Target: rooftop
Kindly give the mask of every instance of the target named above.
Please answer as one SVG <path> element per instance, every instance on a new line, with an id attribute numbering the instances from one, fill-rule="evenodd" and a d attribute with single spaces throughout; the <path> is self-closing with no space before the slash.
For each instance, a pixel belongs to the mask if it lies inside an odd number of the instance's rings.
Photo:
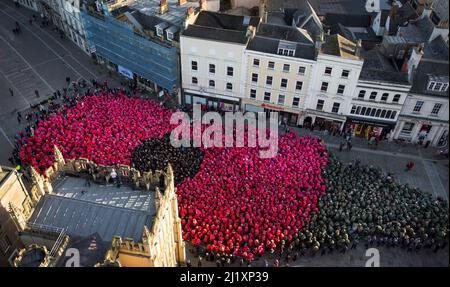
<path id="1" fill-rule="evenodd" d="M 361 80 L 378 81 L 397 84 L 409 85 L 408 77 L 406 73 L 401 73 L 393 62 L 382 54 L 377 48 L 375 48 L 367 52 L 364 52 L 361 54 L 364 60 L 364 63 L 361 71 L 360 78 Z"/>
<path id="2" fill-rule="evenodd" d="M 80 255 L 80 266 L 91 267 L 97 263 L 101 263 L 104 259 L 107 252 L 110 246 L 109 242 L 104 241 L 98 233 L 95 233 L 89 236 L 78 238 L 71 237 L 66 249 L 74 248 L 78 250 Z M 61 257 L 56 266 L 59 267 L 64 267 L 67 261 L 71 257 Z"/>
<path id="3" fill-rule="evenodd" d="M 432 33 L 434 28 L 434 24 L 432 22 L 428 17 L 425 17 L 404 27 L 400 27 L 398 31 L 398 36 L 402 36 L 408 43 L 419 43 L 428 42 Z"/>
<path id="4" fill-rule="evenodd" d="M 321 53 L 336 56 L 342 57 L 348 59 L 359 60 L 360 58 L 356 53 L 356 44 L 349 40 L 338 34 L 333 35 L 326 35 L 321 49 Z"/>
<path id="5" fill-rule="evenodd" d="M 118 187 L 111 185 L 102 185 L 91 183 L 91 187 L 85 187 L 85 179 L 73 177 L 64 177 L 54 187 L 54 193 L 43 196 L 34 211 L 29 221 L 30 223 L 41 224 L 65 229 L 70 236 L 82 238 L 97 233 L 99 237 L 106 241 L 111 241 L 113 236 L 117 235 L 126 238 L 132 238 L 137 241 L 141 239 L 144 225 L 151 229 L 153 217 L 156 212 L 154 193 L 146 191 L 136 191 L 124 186 Z"/>
<path id="6" fill-rule="evenodd" d="M 197 9 L 199 5 L 198 1 L 192 2 L 187 1 L 184 5 L 178 5 L 178 0 L 167 0 L 168 6 L 168 11 L 163 14 L 160 14 L 160 0 L 136 0 L 128 4 L 128 7 L 134 10 L 136 10 L 145 15 L 157 18 L 161 21 L 165 21 L 170 23 L 174 25 L 181 26 L 186 16 L 186 12 L 189 7 L 194 7 L 192 8 Z"/>
<path id="7" fill-rule="evenodd" d="M 431 91 L 427 89 L 428 85 L 430 79 L 436 78 L 440 78 L 440 81 L 448 83 L 449 79 L 448 72 L 449 68 L 449 64 L 448 60 L 439 60 L 427 58 L 425 54 L 418 66 L 414 76 L 413 83 L 412 87 L 410 91 L 417 94 L 435 96 L 443 96 L 448 97 L 449 95 L 448 89 L 446 92 Z"/>
<path id="8" fill-rule="evenodd" d="M 199 14 L 194 24 L 189 26 L 183 33 L 184 36 L 229 42 L 242 44 L 246 44 L 248 40 L 247 33 L 248 26 L 258 27 L 260 21 L 260 17 L 231 15 L 220 13 L 205 11 L 199 12 Z"/>
<path id="9" fill-rule="evenodd" d="M 309 0 L 309 2 L 318 15 L 335 14 L 356 14 L 360 15 L 369 14 L 365 8 L 365 1 L 359 0 L 332 0 L 334 1 L 326 0 Z M 291 8 L 296 8 L 300 7 L 304 4 L 305 0 L 267 0 L 267 7 L 268 11 L 280 11 L 284 9 Z"/>
<path id="10" fill-rule="evenodd" d="M 273 54 L 278 54 L 278 49 L 281 42 L 292 42 L 295 47 L 295 51 L 294 58 L 314 59 L 315 51 L 314 42 L 308 34 L 306 30 L 290 26 L 284 26 L 271 24 L 261 23 L 255 37 L 249 42 L 248 49 L 261 52 Z"/>

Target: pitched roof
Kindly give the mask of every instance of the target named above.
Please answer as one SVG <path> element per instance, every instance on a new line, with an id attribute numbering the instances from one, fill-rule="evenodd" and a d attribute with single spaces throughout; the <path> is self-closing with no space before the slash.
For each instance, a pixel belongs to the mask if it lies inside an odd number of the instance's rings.
<path id="1" fill-rule="evenodd" d="M 372 81 L 379 81 L 387 83 L 400 84 L 409 85 L 408 77 L 406 73 L 401 73 L 397 68 L 394 63 L 387 58 L 376 48 L 366 52 L 362 52 L 361 55 L 364 60 L 364 63 L 360 75 L 360 79 L 365 80 Z"/>
<path id="2" fill-rule="evenodd" d="M 440 96 L 449 96 L 448 90 L 445 92 L 429 91 L 427 88 L 430 77 L 440 77 L 444 81 L 448 83 L 449 79 L 448 72 L 449 66 L 449 62 L 444 60 L 436 60 L 428 58 L 424 55 L 417 68 L 414 75 L 412 89 L 411 87 L 411 92 L 423 95 Z"/>
<path id="3" fill-rule="evenodd" d="M 292 42 L 296 46 L 294 57 L 308 59 L 314 59 L 315 55 L 315 49 L 313 41 L 306 31 L 306 30 L 290 26 L 286 26 L 262 23 L 259 27 L 255 37 L 249 42 L 247 49 L 272 54 L 278 54 L 278 50 L 280 41 Z"/>
<path id="4" fill-rule="evenodd" d="M 260 21 L 260 17 L 241 16 L 205 11 L 201 11 L 194 24 L 188 26 L 188 27 L 182 34 L 185 36 L 211 40 L 229 42 L 233 43 L 246 44 L 248 40 L 247 33 L 247 28 L 250 26 L 257 27 Z"/>

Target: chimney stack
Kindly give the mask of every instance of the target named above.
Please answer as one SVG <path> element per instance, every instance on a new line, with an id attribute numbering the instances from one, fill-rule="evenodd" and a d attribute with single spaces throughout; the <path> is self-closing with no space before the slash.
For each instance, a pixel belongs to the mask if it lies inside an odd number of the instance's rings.
<path id="1" fill-rule="evenodd" d="M 167 12 L 169 8 L 168 3 L 168 1 L 166 0 L 160 0 L 160 14 L 163 14 Z"/>
<path id="2" fill-rule="evenodd" d="M 398 8 L 399 8 L 398 4 L 394 2 L 392 5 L 389 16 L 392 22 L 397 16 L 398 12 Z"/>
<path id="3" fill-rule="evenodd" d="M 199 6 L 201 11 L 206 11 L 207 9 L 207 1 L 205 0 L 199 0 Z"/>
<path id="4" fill-rule="evenodd" d="M 188 0 L 178 0 L 178 5 L 180 6 L 184 5 L 187 1 Z"/>
<path id="5" fill-rule="evenodd" d="M 317 52 L 321 52 L 320 51 L 322 47 L 322 45 L 324 41 L 324 35 L 323 33 L 319 33 L 321 34 L 317 35 L 316 39 L 315 46 Z"/>

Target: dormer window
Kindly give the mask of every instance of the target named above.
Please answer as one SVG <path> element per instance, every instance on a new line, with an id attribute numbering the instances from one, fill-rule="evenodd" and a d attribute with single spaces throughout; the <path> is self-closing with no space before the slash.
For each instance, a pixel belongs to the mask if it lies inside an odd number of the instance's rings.
<path id="1" fill-rule="evenodd" d="M 169 28 L 169 24 L 165 22 L 162 22 L 160 23 L 155 26 L 156 30 L 156 33 L 158 37 L 162 37 L 164 35 L 164 31 L 168 26 Z"/>
<path id="2" fill-rule="evenodd" d="M 279 43 L 278 50 L 278 54 L 280 55 L 293 57 L 295 55 L 296 45 L 295 43 L 288 42 L 284 41 L 280 41 Z"/>
<path id="3" fill-rule="evenodd" d="M 290 57 L 294 56 L 295 50 L 287 49 L 279 48 L 278 50 L 278 54 L 281 55 L 288 56 L 292 56 Z"/>
<path id="4" fill-rule="evenodd" d="M 442 92 L 446 92 L 448 89 L 449 84 L 447 83 L 436 81 L 430 80 L 432 81 L 429 81 L 427 89 L 430 91 Z"/>

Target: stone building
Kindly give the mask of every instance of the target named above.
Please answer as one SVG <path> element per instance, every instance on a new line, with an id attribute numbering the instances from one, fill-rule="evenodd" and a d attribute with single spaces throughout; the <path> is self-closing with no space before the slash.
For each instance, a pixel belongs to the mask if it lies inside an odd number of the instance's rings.
<path id="1" fill-rule="evenodd" d="M 185 245 L 182 239 L 181 221 L 178 215 L 178 207 L 173 172 L 170 166 L 167 171 L 150 172 L 141 175 L 138 171 L 127 166 L 106 167 L 97 165 L 86 159 L 65 161 L 58 149 L 55 147 L 55 163 L 41 175 L 31 168 L 32 180 L 31 193 L 18 197 L 14 204 L 2 200 L 2 206 L 9 203 L 9 210 L 5 211 L 9 218 L 9 224 L 16 228 L 10 232 L 8 241 L 10 246 L 17 241 L 14 254 L 9 255 L 9 265 L 18 266 L 78 266 L 171 267 L 183 265 L 185 261 Z M 118 176 L 112 180 L 111 175 L 113 168 Z M 2 172 L 2 185 L 7 176 Z M 21 201 L 23 208 L 16 207 Z"/>
<path id="2" fill-rule="evenodd" d="M 26 215 L 30 215 L 34 204 L 36 201 L 36 197 L 30 195 L 27 191 L 19 173 L 15 169 L 6 167 L 0 166 L 0 266 L 7 266 L 20 248 L 24 248 L 22 242 L 17 238 L 16 233 L 20 230 L 24 228 L 25 222 L 18 222 L 15 217 L 16 212 Z"/>

